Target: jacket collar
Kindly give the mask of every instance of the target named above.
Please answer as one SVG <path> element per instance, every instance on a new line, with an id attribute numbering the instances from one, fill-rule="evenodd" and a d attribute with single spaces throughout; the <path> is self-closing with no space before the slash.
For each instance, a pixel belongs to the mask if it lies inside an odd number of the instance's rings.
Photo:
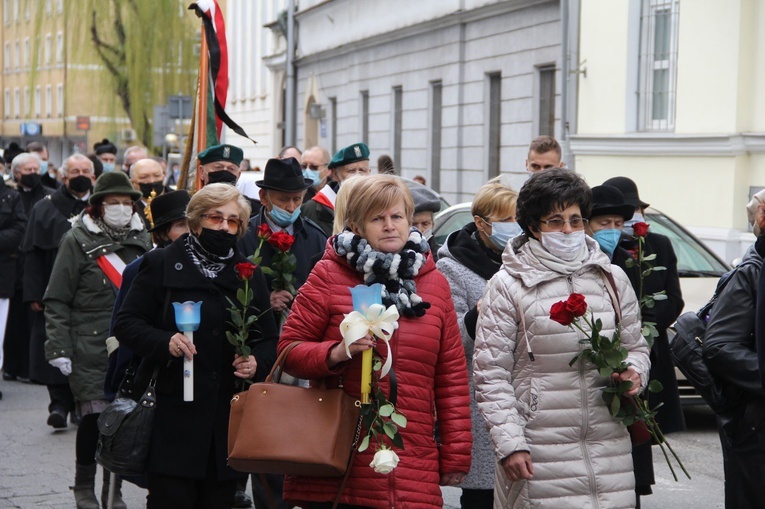
<path id="1" fill-rule="evenodd" d="M 215 279 L 205 278 L 187 254 L 185 245 L 187 233 L 164 249 L 164 264 L 163 283 L 165 287 L 185 289 L 206 288 L 211 289 L 222 288 L 234 292 L 238 289 L 243 287 L 243 283 L 238 278 L 234 269 L 234 265 L 247 260 L 237 251 L 226 266 Z"/>

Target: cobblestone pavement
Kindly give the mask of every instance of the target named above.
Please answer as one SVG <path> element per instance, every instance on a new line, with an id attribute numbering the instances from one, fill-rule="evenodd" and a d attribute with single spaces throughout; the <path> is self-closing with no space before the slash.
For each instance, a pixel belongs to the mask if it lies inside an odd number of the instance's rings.
<path id="1" fill-rule="evenodd" d="M 0 404 L 0 508 L 41 509 L 70 509 L 74 507 L 73 495 L 69 488 L 74 482 L 74 458 L 76 427 L 70 424 L 68 430 L 54 431 L 46 425 L 48 397 L 46 387 L 18 382 L 0 382 L 0 390 L 4 394 Z M 130 509 L 145 508 L 145 491 L 129 483 L 123 483 L 123 497 Z M 459 489 L 445 488 L 445 509 L 457 509 L 459 502 Z M 97 495 L 100 496 L 101 474 L 100 468 L 97 480 Z"/>

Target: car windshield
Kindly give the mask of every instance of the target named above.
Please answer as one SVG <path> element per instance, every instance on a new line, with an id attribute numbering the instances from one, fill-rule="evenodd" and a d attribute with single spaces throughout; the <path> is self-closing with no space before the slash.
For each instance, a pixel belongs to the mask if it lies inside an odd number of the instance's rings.
<path id="1" fill-rule="evenodd" d="M 648 209 L 646 213 L 646 220 L 651 226 L 650 231 L 667 236 L 670 240 L 678 260 L 678 272 L 680 277 L 720 276 L 731 269 L 715 255 L 710 250 L 683 228 L 671 219 L 655 209 Z"/>

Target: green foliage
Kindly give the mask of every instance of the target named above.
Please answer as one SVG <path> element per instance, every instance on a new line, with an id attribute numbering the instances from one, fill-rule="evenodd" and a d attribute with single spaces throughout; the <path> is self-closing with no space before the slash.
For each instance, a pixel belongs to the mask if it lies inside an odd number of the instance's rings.
<path id="1" fill-rule="evenodd" d="M 110 114 L 114 117 L 127 115 L 141 142 L 149 148 L 153 146 L 151 119 L 154 105 L 167 103 L 168 94 L 191 95 L 195 90 L 199 59 L 193 53 L 199 42 L 200 20 L 191 12 L 186 10 L 186 4 L 177 0 L 67 0 L 63 4 L 66 63 L 69 69 L 67 79 L 67 87 L 87 85 L 95 92 L 90 100 L 101 104 L 104 109 L 114 109 Z M 43 1 L 37 1 L 34 22 L 32 61 L 31 85 L 35 84 L 38 77 L 40 46 L 44 42 L 43 22 L 50 14 L 46 12 Z M 95 71 L 91 68 L 94 64 L 102 68 Z M 80 73 L 80 79 L 75 78 L 74 73 Z"/>
<path id="2" fill-rule="evenodd" d="M 382 366 L 382 359 L 375 354 L 373 360 L 372 396 L 369 404 L 361 404 L 362 424 L 366 432 L 358 448 L 359 453 L 365 450 L 370 446 L 371 440 L 375 440 L 378 449 L 385 445 L 387 439 L 393 445 L 402 449 L 404 448 L 403 440 L 398 429 L 406 427 L 407 423 L 406 417 L 397 411 L 392 403 L 380 389 L 380 381 L 379 376 Z"/>

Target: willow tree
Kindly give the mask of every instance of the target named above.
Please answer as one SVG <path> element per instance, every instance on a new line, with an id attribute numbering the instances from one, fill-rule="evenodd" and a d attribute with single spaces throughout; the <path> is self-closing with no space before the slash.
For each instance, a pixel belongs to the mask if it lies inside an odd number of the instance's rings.
<path id="1" fill-rule="evenodd" d="M 95 73 L 98 82 L 94 84 L 100 96 L 93 98 L 113 107 L 115 102 L 128 118 L 139 140 L 148 147 L 153 147 L 152 122 L 154 104 L 165 104 L 169 94 L 191 95 L 195 89 L 198 64 L 199 20 L 189 11 L 181 0 L 67 0 L 64 4 L 65 34 L 67 49 L 67 69 L 84 69 L 95 66 L 104 71 Z M 37 9 L 37 45 L 44 14 L 41 0 Z M 33 53 L 39 59 L 40 50 Z"/>

